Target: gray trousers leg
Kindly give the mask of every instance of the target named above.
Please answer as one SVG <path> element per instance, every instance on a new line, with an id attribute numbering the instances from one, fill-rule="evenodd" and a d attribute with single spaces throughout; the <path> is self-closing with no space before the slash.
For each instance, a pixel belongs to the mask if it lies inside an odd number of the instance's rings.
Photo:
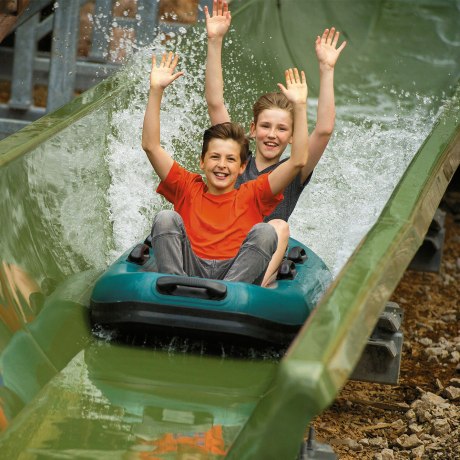
<path id="1" fill-rule="evenodd" d="M 255 284 L 261 283 L 270 261 L 277 247 L 278 238 L 274 227 L 266 223 L 259 223 L 252 227 L 241 247 L 231 267 L 225 275 L 223 279 L 229 281 L 237 281 Z"/>
<path id="2" fill-rule="evenodd" d="M 191 247 L 182 219 L 176 211 L 165 210 L 159 212 L 154 219 L 152 227 L 152 246 L 155 256 L 158 272 L 186 276 L 195 276 L 206 278 L 260 284 L 273 254 L 277 246 L 277 235 L 273 226 L 265 223 L 256 224 L 248 234 L 235 258 L 224 260 L 205 260 L 196 256 Z"/>
<path id="3" fill-rule="evenodd" d="M 169 210 L 163 210 L 158 213 L 153 220 L 152 231 L 152 246 L 155 256 L 158 272 L 186 276 L 193 276 L 206 277 L 206 272 L 201 269 L 200 259 L 194 253 L 192 249 L 181 217 L 177 212 Z"/>

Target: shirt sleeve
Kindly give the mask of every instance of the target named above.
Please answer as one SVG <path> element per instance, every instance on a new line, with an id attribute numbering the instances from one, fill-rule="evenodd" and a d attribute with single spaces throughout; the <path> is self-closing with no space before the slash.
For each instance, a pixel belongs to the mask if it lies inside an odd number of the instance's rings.
<path id="1" fill-rule="evenodd" d="M 194 181 L 201 180 L 199 175 L 192 173 L 181 167 L 175 160 L 168 174 L 164 180 L 160 182 L 156 190 L 160 194 L 173 204 L 177 204 L 185 196 L 185 192 Z"/>
<path id="2" fill-rule="evenodd" d="M 255 181 L 253 181 L 255 189 L 255 198 L 258 206 L 261 213 L 265 216 L 269 215 L 284 198 L 284 196 L 281 192 L 275 195 L 273 194 L 269 184 L 268 177 L 270 173 L 260 175 Z"/>

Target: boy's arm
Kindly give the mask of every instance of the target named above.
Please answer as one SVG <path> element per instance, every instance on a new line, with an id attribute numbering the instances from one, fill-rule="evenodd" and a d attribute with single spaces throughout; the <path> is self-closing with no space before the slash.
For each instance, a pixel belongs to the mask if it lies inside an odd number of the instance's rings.
<path id="1" fill-rule="evenodd" d="M 315 43 L 315 49 L 319 65 L 320 80 L 316 126 L 309 138 L 309 145 L 310 155 L 306 166 L 303 168 L 301 178 L 302 183 L 306 180 L 316 166 L 325 150 L 332 134 L 335 122 L 334 78 L 334 67 L 342 51 L 346 45 L 346 40 L 337 48 L 340 33 L 333 28 L 329 29 L 325 29 L 321 37 L 318 35 Z"/>
<path id="2" fill-rule="evenodd" d="M 152 68 L 150 76 L 150 90 L 144 119 L 142 135 L 142 147 L 146 153 L 148 158 L 160 180 L 164 180 L 168 174 L 174 162 L 170 155 L 160 146 L 160 110 L 163 93 L 165 88 L 177 78 L 183 74 L 183 72 L 174 73 L 179 58 L 171 52 L 168 54 L 164 53 L 161 62 L 157 67 L 155 55 L 152 59 Z"/>
<path id="3" fill-rule="evenodd" d="M 224 88 L 222 66 L 222 49 L 223 39 L 230 26 L 231 20 L 231 15 L 226 1 L 218 0 L 214 0 L 212 16 L 210 16 L 207 6 L 205 8 L 206 26 L 208 39 L 207 44 L 207 56 L 205 78 L 205 94 L 211 125 L 213 125 L 230 121 L 230 117 L 224 102 Z"/>
<path id="4" fill-rule="evenodd" d="M 291 154 L 288 160 L 279 165 L 274 171 L 269 174 L 268 179 L 273 195 L 282 192 L 294 179 L 302 169 L 307 164 L 309 156 L 309 147 L 307 117 L 307 96 L 308 90 L 305 75 L 303 70 L 299 76 L 298 70 L 296 69 L 289 69 L 285 71 L 286 83 L 286 87 L 281 84 L 277 85 L 293 106 L 294 130 L 292 138 Z"/>

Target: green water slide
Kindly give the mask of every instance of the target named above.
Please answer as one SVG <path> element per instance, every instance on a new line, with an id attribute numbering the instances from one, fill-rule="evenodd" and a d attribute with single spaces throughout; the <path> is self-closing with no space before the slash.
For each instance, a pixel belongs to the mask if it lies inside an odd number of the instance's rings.
<path id="1" fill-rule="evenodd" d="M 310 98 L 309 117 L 314 126 L 318 80 L 313 41 L 324 28 L 335 25 L 349 42 L 336 69 L 337 124 L 335 134 L 309 188 L 313 190 L 293 217 L 292 227 L 302 241 L 320 233 L 315 250 L 333 269 L 334 281 L 283 358 L 249 349 L 246 358 L 235 357 L 225 348 L 219 356 L 211 355 L 196 342 L 171 342 L 160 349 L 114 344 L 109 336 L 93 337 L 88 322 L 88 297 L 95 279 L 114 258 L 146 233 L 152 214 L 164 205 L 152 192 L 155 182 L 140 148 L 140 132 L 146 97 L 150 50 L 138 53 L 132 64 L 65 106 L 0 142 L 0 458 L 157 459 L 181 458 L 296 459 L 308 423 L 330 404 L 351 374 L 385 304 L 420 244 L 445 190 L 460 162 L 460 29 L 459 2 L 440 0 L 358 1 L 245 0 L 232 2 L 233 27 L 225 47 L 226 97 L 233 115 L 247 121 L 250 104 L 261 91 L 272 90 L 286 67 L 295 65 L 307 71 Z M 172 91 L 164 122 L 168 146 L 182 153 L 199 141 L 199 133 L 207 123 L 202 99 L 203 35 L 201 24 L 176 40 L 189 76 Z M 354 205 L 353 220 L 341 215 L 342 195 Z M 341 236 L 354 224 L 359 224 L 345 249 Z M 184 163 L 194 165 L 194 154 L 181 153 Z M 163 45 L 156 41 L 152 47 L 159 53 Z M 345 251 L 346 261 L 335 255 Z M 337 214 L 342 225 L 333 224 Z M 316 216 L 322 223 L 315 229 Z"/>

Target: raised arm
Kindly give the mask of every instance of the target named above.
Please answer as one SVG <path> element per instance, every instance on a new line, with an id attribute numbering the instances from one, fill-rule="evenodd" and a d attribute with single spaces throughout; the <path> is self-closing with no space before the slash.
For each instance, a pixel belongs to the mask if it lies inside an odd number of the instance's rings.
<path id="1" fill-rule="evenodd" d="M 231 20 L 231 15 L 226 1 L 220 0 L 213 0 L 213 7 L 212 16 L 210 15 L 207 7 L 205 5 L 205 11 L 207 35 L 207 55 L 205 79 L 205 94 L 211 125 L 213 125 L 230 121 L 230 117 L 224 102 L 224 88 L 222 66 L 222 49 L 223 39 L 230 26 Z"/>
<path id="2" fill-rule="evenodd" d="M 306 166 L 302 171 L 301 181 L 304 181 L 316 166 L 325 150 L 333 132 L 335 120 L 334 79 L 334 71 L 335 65 L 342 51 L 346 45 L 346 40 L 337 48 L 340 33 L 333 27 L 330 29 L 325 29 L 321 37 L 317 36 L 315 44 L 315 49 L 319 65 L 320 81 L 317 115 L 317 120 L 315 128 L 311 134 L 309 142 L 310 156 Z"/>
<path id="3" fill-rule="evenodd" d="M 173 164 L 173 160 L 169 154 L 161 147 L 160 140 L 160 107 L 164 89 L 176 79 L 184 73 L 182 72 L 174 72 L 178 62 L 178 57 L 171 52 L 168 54 L 164 53 L 160 63 L 157 67 L 156 56 L 152 57 L 152 67 L 150 77 L 150 88 L 148 100 L 144 118 L 142 137 L 142 147 L 146 153 L 148 158 L 160 180 L 164 180 L 168 174 Z"/>
<path id="4" fill-rule="evenodd" d="M 309 147 L 307 117 L 307 98 L 308 90 L 304 71 L 299 75 L 298 69 L 294 68 L 285 71 L 286 86 L 278 84 L 279 88 L 293 105 L 293 111 L 294 129 L 292 138 L 291 153 L 289 159 L 278 166 L 269 176 L 269 181 L 272 192 L 276 194 L 283 191 L 308 162 L 309 154 Z"/>

